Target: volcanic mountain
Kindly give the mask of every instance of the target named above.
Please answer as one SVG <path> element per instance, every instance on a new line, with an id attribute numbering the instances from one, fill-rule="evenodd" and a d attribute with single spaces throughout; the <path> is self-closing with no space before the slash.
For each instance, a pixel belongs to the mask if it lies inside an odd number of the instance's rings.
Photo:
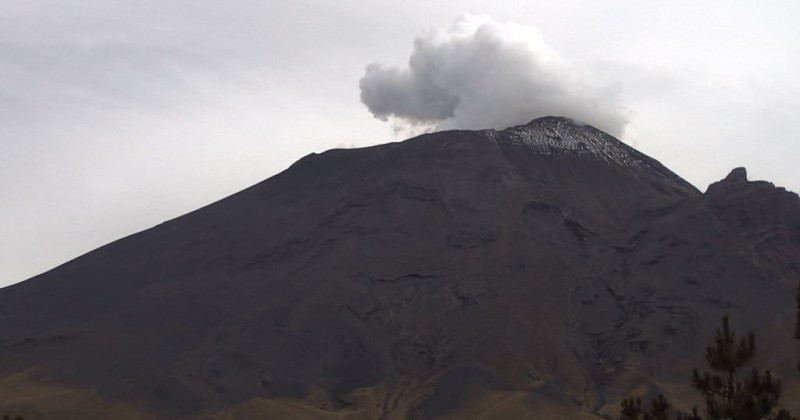
<path id="1" fill-rule="evenodd" d="M 764 181 L 750 182 L 741 167 L 703 193 L 654 160 L 597 129 L 563 118 L 547 117 L 504 130 L 438 132 L 397 143 L 309 155 L 276 176 L 204 208 L 110 244 L 25 282 L 0 290 L 0 413 L 19 413 L 27 419 L 111 418 L 118 419 L 272 419 L 593 418 L 616 415 L 620 398 L 629 394 L 665 394 L 681 408 L 698 403 L 688 382 L 692 367 L 704 367 L 703 352 L 723 314 L 730 314 L 736 330 L 755 329 L 760 366 L 769 366 L 784 380 L 785 396 L 797 391 L 796 354 L 793 339 L 796 288 L 800 273 L 800 198 Z"/>

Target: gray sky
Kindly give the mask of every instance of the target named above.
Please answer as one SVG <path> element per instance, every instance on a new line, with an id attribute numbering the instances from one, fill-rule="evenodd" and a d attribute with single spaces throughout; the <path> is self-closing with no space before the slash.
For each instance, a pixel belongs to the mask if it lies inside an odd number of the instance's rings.
<path id="1" fill-rule="evenodd" d="M 441 128 L 475 125 L 483 103 L 501 104 L 503 109 L 484 124 L 501 125 L 529 113 L 560 113 L 572 105 L 584 119 L 606 121 L 628 143 L 664 163 L 702 190 L 736 166 L 747 166 L 751 179 L 765 179 L 798 192 L 800 185 L 794 166 L 800 156 L 800 58 L 799 1 L 590 1 L 549 0 L 525 2 L 467 1 L 261 1 L 157 0 L 30 0 L 0 2 L 0 286 L 21 281 L 106 243 L 191 211 L 275 174 L 305 154 L 335 147 L 361 146 L 398 140 L 397 125 L 404 108 L 391 101 L 389 123 L 376 119 L 360 99 L 359 84 L 369 64 L 404 72 L 417 51 L 417 62 L 446 64 L 450 78 L 436 83 L 460 99 L 459 107 L 435 109 L 429 115 L 454 117 L 434 122 Z M 461 77 L 462 71 L 439 44 L 417 47 L 433 33 L 448 35 L 465 12 L 480 17 L 502 35 L 512 26 L 540 37 L 532 45 L 506 34 L 513 48 L 535 45 L 528 61 L 502 50 L 499 58 L 518 67 L 511 73 L 489 61 L 483 68 L 492 78 Z M 508 95 L 480 96 L 498 80 L 517 80 L 531 98 L 552 87 L 560 95 L 557 101 L 508 100 Z M 489 51 L 468 46 L 449 48 L 467 58 Z M 585 106 L 587 100 L 605 110 L 595 116 Z M 402 97 L 402 103 L 419 103 L 416 97 Z"/>

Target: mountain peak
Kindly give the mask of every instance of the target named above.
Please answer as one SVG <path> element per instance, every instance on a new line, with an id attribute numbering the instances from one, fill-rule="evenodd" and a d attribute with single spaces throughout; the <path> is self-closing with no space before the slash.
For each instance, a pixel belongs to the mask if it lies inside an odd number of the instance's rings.
<path id="1" fill-rule="evenodd" d="M 723 312 L 733 312 L 750 325 L 786 325 L 786 312 L 760 309 L 792 304 L 800 247 L 800 199 L 767 183 L 744 182 L 703 195 L 659 163 L 598 129 L 566 118 L 548 117 L 504 130 L 436 132 L 407 141 L 356 149 L 338 149 L 305 157 L 281 174 L 197 211 L 106 246 L 0 293 L 0 412 L 40 413 L 50 419 L 80 413 L 92 418 L 206 418 L 210 412 L 219 417 L 301 418 L 313 413 L 320 418 L 463 418 L 480 412 L 485 418 L 532 417 L 576 418 L 617 413 L 619 399 L 636 386 L 658 386 L 685 375 Z M 765 330 L 768 342 L 782 345 L 792 338 L 776 329 Z M 747 179 L 743 169 L 732 171 L 731 180 Z M 65 392 L 83 399 L 63 404 Z"/>
<path id="2" fill-rule="evenodd" d="M 568 118 L 550 116 L 535 119 L 526 124 L 512 127 L 502 131 L 513 141 L 523 143 L 543 153 L 549 154 L 559 151 L 575 151 L 581 154 L 593 154 L 605 159 L 611 158 L 622 164 L 628 164 L 618 159 L 630 160 L 630 156 L 635 150 L 629 147 L 619 140 L 608 134 L 589 125 Z"/>
<path id="3" fill-rule="evenodd" d="M 746 182 L 748 181 L 746 168 L 742 167 L 737 167 L 732 170 L 723 180 L 722 182 L 731 184 L 736 183 Z"/>
<path id="4" fill-rule="evenodd" d="M 535 119 L 526 124 L 512 127 L 498 132 L 500 136 L 516 144 L 523 144 L 540 154 L 551 155 L 569 154 L 617 165 L 635 171 L 642 170 L 653 171 L 681 185 L 681 188 L 693 193 L 698 192 L 696 188 L 665 167 L 661 163 L 631 147 L 618 139 L 592 126 L 566 117 L 548 116 Z"/>

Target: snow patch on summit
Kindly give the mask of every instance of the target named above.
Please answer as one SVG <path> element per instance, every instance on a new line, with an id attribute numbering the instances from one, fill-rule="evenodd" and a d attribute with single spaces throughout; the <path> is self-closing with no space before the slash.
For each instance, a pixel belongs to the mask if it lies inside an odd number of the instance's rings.
<path id="1" fill-rule="evenodd" d="M 498 132 L 500 136 L 513 143 L 525 145 L 540 154 L 550 155 L 567 154 L 576 154 L 583 157 L 617 164 L 623 167 L 633 169 L 645 169 L 652 170 L 668 178 L 678 181 L 693 190 L 697 189 L 665 167 L 658 161 L 638 151 L 612 136 L 587 124 L 564 117 L 543 117 L 532 121 L 528 124 L 517 126 Z"/>

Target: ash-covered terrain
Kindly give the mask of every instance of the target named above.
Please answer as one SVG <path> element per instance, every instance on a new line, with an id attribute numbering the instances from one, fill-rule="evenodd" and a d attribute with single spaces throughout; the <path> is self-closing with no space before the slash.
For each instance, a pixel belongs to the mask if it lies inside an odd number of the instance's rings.
<path id="1" fill-rule="evenodd" d="M 598 418 L 617 415 L 619 399 L 629 394 L 665 394 L 680 407 L 698 404 L 689 384 L 690 368 L 704 366 L 703 352 L 722 316 L 730 313 L 735 329 L 756 331 L 759 365 L 770 367 L 783 379 L 786 395 L 797 390 L 797 348 L 794 342 L 795 294 L 800 274 L 800 198 L 765 181 L 750 182 L 741 167 L 702 193 L 653 159 L 590 126 L 551 116 L 502 131 L 451 131 L 425 135 L 399 143 L 308 155 L 281 174 L 197 211 L 110 244 L 28 281 L 0 290 L 0 412 L 20 413 L 27 419 L 110 418 L 279 419 L 283 418 L 414 419 Z"/>

